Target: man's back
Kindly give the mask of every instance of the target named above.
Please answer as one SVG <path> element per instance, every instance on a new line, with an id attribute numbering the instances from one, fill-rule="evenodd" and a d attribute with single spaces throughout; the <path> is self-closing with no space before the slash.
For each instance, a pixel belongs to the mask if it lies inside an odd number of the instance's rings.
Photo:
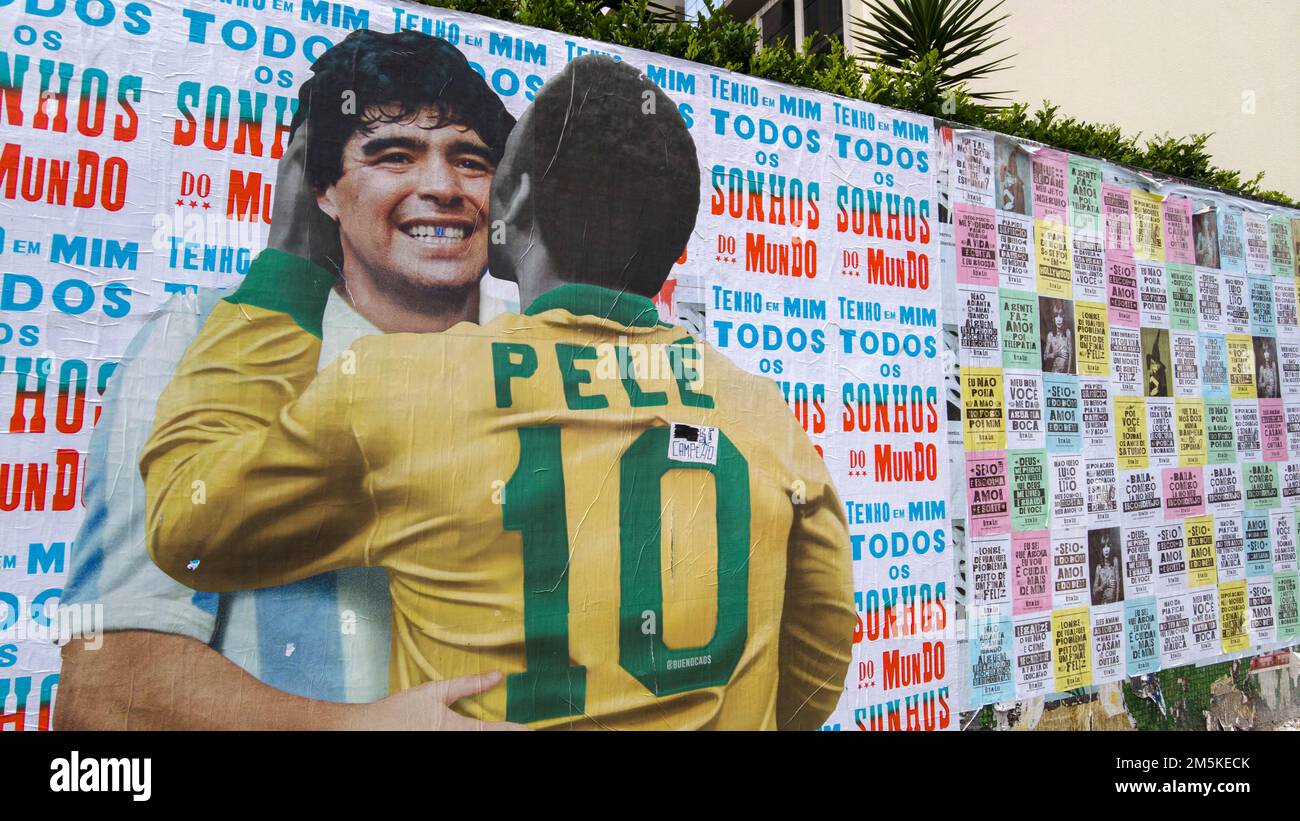
<path id="1" fill-rule="evenodd" d="M 827 472 L 771 382 L 742 372 L 711 348 L 658 321 L 649 302 L 586 286 L 566 286 L 542 298 L 526 316 L 508 315 L 482 328 L 462 324 L 437 337 L 408 335 L 363 342 L 357 365 L 404 362 L 407 369 L 382 380 L 391 395 L 356 392 L 371 409 L 350 413 L 367 464 L 378 518 L 370 537 L 370 561 L 390 568 L 400 652 L 394 653 L 393 688 L 493 669 L 523 670 L 473 708 L 478 714 L 543 726 L 577 724 L 610 727 L 775 727 L 779 649 L 790 543 L 827 551 L 821 594 L 840 613 L 821 629 L 840 640 L 842 660 L 833 690 L 841 689 L 853 623 L 847 530 Z M 399 418 L 380 409 L 403 407 Z"/>

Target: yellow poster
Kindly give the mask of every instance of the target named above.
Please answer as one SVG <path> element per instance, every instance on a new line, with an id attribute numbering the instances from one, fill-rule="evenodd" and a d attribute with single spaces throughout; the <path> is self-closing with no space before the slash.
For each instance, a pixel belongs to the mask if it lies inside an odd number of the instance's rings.
<path id="1" fill-rule="evenodd" d="M 964 368 L 961 373 L 963 404 L 963 423 L 966 451 L 1002 450 L 1006 449 L 1003 382 L 1002 370 L 997 368 Z"/>
<path id="2" fill-rule="evenodd" d="M 1114 400 L 1115 408 L 1115 435 L 1117 460 L 1120 468 L 1128 470 L 1148 468 L 1146 402 L 1142 397 L 1115 396 Z"/>
<path id="3" fill-rule="evenodd" d="M 1162 198 L 1135 188 L 1132 192 L 1133 231 L 1134 254 L 1136 258 L 1163 262 L 1165 258 L 1162 218 Z"/>
<path id="4" fill-rule="evenodd" d="M 1207 459 L 1206 437 L 1203 399 L 1183 399 L 1175 399 L 1175 425 L 1180 467 L 1196 467 L 1205 466 Z"/>
<path id="5" fill-rule="evenodd" d="M 1110 374 L 1109 328 L 1106 305 L 1097 303 L 1075 302 L 1075 309 L 1077 349 L 1077 368 L 1079 376 L 1108 377 Z"/>
<path id="6" fill-rule="evenodd" d="M 1222 651 L 1226 654 L 1246 650 L 1250 645 L 1247 618 L 1247 597 L 1245 580 L 1219 584 L 1219 599 Z"/>
<path id="7" fill-rule="evenodd" d="M 1073 278 L 1071 256 L 1067 226 L 1054 220 L 1034 220 L 1037 272 L 1037 290 L 1040 294 L 1063 298 L 1071 298 Z"/>
<path id="8" fill-rule="evenodd" d="M 1226 341 L 1229 375 L 1230 394 L 1232 399 L 1256 399 L 1255 371 L 1254 354 L 1251 336 L 1240 334 L 1227 334 Z"/>
<path id="9" fill-rule="evenodd" d="M 1062 692 L 1091 685 L 1091 658 L 1089 632 L 1089 608 L 1084 606 L 1065 610 L 1057 610 L 1052 613 L 1052 633 L 1054 652 L 1055 691 Z"/>
<path id="10" fill-rule="evenodd" d="M 1188 576 L 1188 587 L 1192 589 L 1217 584 L 1214 535 L 1215 526 L 1212 514 L 1184 519 Z"/>

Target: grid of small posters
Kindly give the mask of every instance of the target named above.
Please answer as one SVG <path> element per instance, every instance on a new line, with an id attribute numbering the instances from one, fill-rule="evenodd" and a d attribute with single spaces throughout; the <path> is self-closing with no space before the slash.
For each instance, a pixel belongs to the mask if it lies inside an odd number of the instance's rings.
<path id="1" fill-rule="evenodd" d="M 993 174 L 949 197 L 955 253 L 945 255 L 944 270 L 954 292 L 960 351 L 965 478 L 968 640 L 968 709 L 1002 700 L 1061 692 L 1251 650 L 1269 650 L 1297 642 L 1297 532 L 1300 528 L 1300 328 L 1296 281 L 1300 273 L 1300 213 L 1186 187 L 1158 188 L 1119 167 L 981 132 L 953 130 L 953 154 L 992 145 Z"/>

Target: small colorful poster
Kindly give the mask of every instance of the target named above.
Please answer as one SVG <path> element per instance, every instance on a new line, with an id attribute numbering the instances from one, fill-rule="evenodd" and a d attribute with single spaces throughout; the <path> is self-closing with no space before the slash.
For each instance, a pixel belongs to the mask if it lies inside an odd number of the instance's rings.
<path id="1" fill-rule="evenodd" d="M 1220 625 L 1222 641 L 1222 650 L 1224 654 L 1231 654 L 1247 650 L 1250 645 L 1246 582 L 1244 580 L 1219 584 Z"/>
<path id="2" fill-rule="evenodd" d="M 1052 617 L 1050 612 L 1015 617 L 1014 621 L 1016 664 L 1015 677 L 1016 695 L 1019 699 L 1045 695 L 1051 692 L 1054 680 L 1053 665 Z"/>
<path id="3" fill-rule="evenodd" d="M 1000 210 L 996 214 L 998 241 L 997 257 L 1001 287 L 1012 291 L 1032 292 L 1036 290 L 1037 268 L 1034 257 L 1032 220 L 1026 216 Z"/>
<path id="4" fill-rule="evenodd" d="M 1132 191 L 1133 233 L 1134 257 L 1160 262 L 1165 261 L 1164 236 L 1162 221 L 1162 202 L 1160 197 L 1137 189 Z"/>
<path id="5" fill-rule="evenodd" d="M 1175 400 L 1175 410 L 1179 466 L 1184 467 L 1201 467 L 1207 463 L 1206 436 L 1204 413 L 1204 403 L 1198 399 L 1180 399 Z"/>
<path id="6" fill-rule="evenodd" d="M 1080 531 L 1077 535 L 1056 536 L 1052 540 L 1052 608 L 1057 610 L 1090 605 L 1087 533 Z"/>
<path id="7" fill-rule="evenodd" d="M 1140 333 L 1139 329 L 1110 326 L 1111 382 L 1112 390 L 1117 400 L 1120 396 L 1139 397 L 1144 395 L 1143 387 L 1144 375 L 1141 362 L 1142 356 Z"/>
<path id="8" fill-rule="evenodd" d="M 1053 453 L 1080 453 L 1082 448 L 1082 438 L 1080 416 L 1080 399 L 1078 378 L 1072 375 L 1044 373 L 1043 380 L 1045 403 L 1046 433 L 1046 449 Z"/>
<path id="9" fill-rule="evenodd" d="M 1263 457 L 1264 461 L 1281 462 L 1288 460 L 1288 450 L 1285 413 L 1282 399 L 1261 399 L 1258 402 L 1259 419 Z"/>
<path id="10" fill-rule="evenodd" d="M 1200 331 L 1208 333 L 1222 334 L 1227 331 L 1226 313 L 1220 272 L 1212 269 L 1196 268 Z"/>
<path id="11" fill-rule="evenodd" d="M 1169 669 L 1187 664 L 1191 659 L 1191 649 L 1190 645 L 1191 633 L 1190 604 L 1189 597 L 1186 593 L 1177 593 L 1159 597 L 1159 629 L 1161 641 L 1161 669 Z"/>
<path id="12" fill-rule="evenodd" d="M 1111 456 L 1088 457 L 1085 461 L 1085 471 L 1087 487 L 1087 523 L 1090 528 L 1119 524 L 1118 477 L 1115 459 Z"/>
<path id="13" fill-rule="evenodd" d="M 954 209 L 954 231 L 956 247 L 957 280 L 959 284 L 996 288 L 999 284 L 999 269 L 996 256 L 997 242 L 995 215 L 993 209 L 961 204 L 957 204 Z"/>
<path id="14" fill-rule="evenodd" d="M 954 206 L 969 205 L 991 208 L 995 205 L 993 179 L 993 144 L 991 138 L 974 131 L 965 130 L 955 133 L 953 170 Z"/>
<path id="15" fill-rule="evenodd" d="M 1235 421 L 1232 402 L 1224 401 L 1208 401 L 1204 402 L 1205 414 L 1205 424 L 1207 448 L 1207 458 L 1210 465 L 1236 463 Z"/>
<path id="16" fill-rule="evenodd" d="M 1201 516 L 1205 513 L 1205 500 L 1202 468 L 1164 468 L 1162 474 L 1164 489 L 1164 498 L 1165 518 L 1169 520 Z"/>
<path id="17" fill-rule="evenodd" d="M 1201 373 L 1204 397 L 1208 401 L 1225 401 L 1230 398 L 1229 375 L 1226 340 L 1223 335 L 1217 334 L 1201 333 L 1199 337 L 1201 354 Z"/>
<path id="18" fill-rule="evenodd" d="M 1014 640 L 1011 615 L 1000 607 L 989 612 L 974 611 L 970 619 L 969 664 L 968 688 L 969 696 L 968 706 L 976 707 L 1013 699 L 1015 692 L 1013 673 Z"/>
<path id="19" fill-rule="evenodd" d="M 1198 299 L 1195 269 L 1191 266 L 1174 263 L 1166 263 L 1166 275 L 1169 285 L 1170 309 L 1170 326 L 1173 330 L 1196 332 L 1200 329 L 1198 310 Z"/>
<path id="20" fill-rule="evenodd" d="M 1105 234 L 1104 240 L 1106 252 L 1117 251 L 1132 253 L 1134 249 L 1132 227 L 1133 222 L 1130 189 L 1123 186 L 1104 184 L 1102 188 L 1102 205 Z"/>
<path id="21" fill-rule="evenodd" d="M 1089 610 L 1086 606 L 1068 610 L 1057 610 L 1052 612 L 1052 631 L 1055 663 L 1054 690 L 1059 692 L 1091 686 L 1090 621 Z"/>
<path id="22" fill-rule="evenodd" d="M 1109 377 L 1111 370 L 1111 360 L 1109 344 L 1110 333 L 1106 306 L 1098 303 L 1075 302 L 1076 338 L 1078 342 L 1077 365 L 1078 374 L 1083 377 Z"/>
<path id="23" fill-rule="evenodd" d="M 1004 405 L 1003 373 L 1001 369 L 987 368 L 964 368 L 961 374 L 963 401 L 963 420 L 965 447 L 967 451 L 1006 450 Z"/>
<path id="24" fill-rule="evenodd" d="M 1233 400 L 1234 438 L 1236 442 L 1238 461 L 1243 464 L 1262 459 L 1262 444 L 1258 400 Z"/>
<path id="25" fill-rule="evenodd" d="M 1173 399 L 1154 397 L 1146 400 L 1147 412 L 1148 448 L 1149 466 L 1154 467 L 1168 467 L 1177 465 L 1178 457 L 1176 444 L 1177 440 L 1174 428 L 1174 408 Z"/>
<path id="26" fill-rule="evenodd" d="M 1260 462 L 1244 464 L 1243 480 L 1246 493 L 1245 505 L 1247 510 L 1266 510 L 1280 506 L 1280 497 L 1277 468 L 1276 463 Z"/>
<path id="27" fill-rule="evenodd" d="M 970 544 L 971 576 L 971 606 L 975 608 L 1011 603 L 1011 537 L 1007 535 L 973 539 Z"/>
<path id="28" fill-rule="evenodd" d="M 1154 529 L 1149 526 L 1128 527 L 1123 530 L 1124 545 L 1123 560 L 1125 598 L 1138 598 L 1154 594 L 1156 586 L 1155 539 Z"/>
<path id="29" fill-rule="evenodd" d="M 1078 383 L 1080 390 L 1083 450 L 1087 454 L 1109 453 L 1114 446 L 1113 426 L 1113 416 L 1111 406 L 1109 380 L 1080 378 Z"/>
<path id="30" fill-rule="evenodd" d="M 1221 639 L 1219 623 L 1218 585 L 1192 591 L 1187 594 L 1190 605 L 1192 660 L 1211 658 L 1220 655 Z"/>
<path id="31" fill-rule="evenodd" d="M 1188 587 L 1192 589 L 1213 585 L 1217 585 L 1215 535 L 1215 521 L 1213 516 L 1197 516 L 1185 520 L 1185 529 L 1188 569 Z"/>
<path id="32" fill-rule="evenodd" d="M 1216 571 L 1219 584 L 1229 582 L 1242 581 L 1246 578 L 1245 547 L 1242 514 L 1215 515 L 1215 537 Z"/>
<path id="33" fill-rule="evenodd" d="M 1300 581 L 1296 572 L 1274 574 L 1274 596 L 1277 640 L 1284 642 L 1293 642 L 1300 638 L 1300 592 L 1297 588 Z"/>
<path id="34" fill-rule="evenodd" d="M 1050 525 L 1054 532 L 1058 533 L 1075 529 L 1081 530 L 1087 526 L 1087 519 L 1084 484 L 1081 474 L 1082 466 L 1082 457 L 1078 455 L 1054 453 L 1050 457 L 1050 482 L 1051 504 Z"/>
<path id="35" fill-rule="evenodd" d="M 1272 575 L 1272 531 L 1270 517 L 1267 512 L 1248 512 L 1243 517 L 1246 577 L 1253 578 Z"/>
<path id="36" fill-rule="evenodd" d="M 1145 262 L 1137 262 L 1136 267 L 1139 290 L 1139 310 L 1141 327 L 1170 328 L 1169 295 L 1165 266 L 1159 263 Z"/>
<path id="37" fill-rule="evenodd" d="M 1121 680 L 1125 675 L 1125 610 L 1122 603 L 1101 608 L 1094 608 L 1091 612 L 1092 653 L 1093 659 L 1092 682 L 1094 686 Z"/>
<path id="38" fill-rule="evenodd" d="M 1015 615 L 1051 610 L 1051 541 L 1049 533 L 1044 531 L 1012 533 L 1012 592 L 1013 610 Z"/>
<path id="39" fill-rule="evenodd" d="M 1037 272 L 1037 289 L 1040 294 L 1062 298 L 1072 298 L 1072 287 L 1073 277 L 1067 225 L 1062 222 L 1034 219 L 1034 226 Z"/>
<path id="40" fill-rule="evenodd" d="M 1045 450 L 1019 450 L 1008 452 L 1012 494 L 1011 521 L 1013 531 L 1037 531 L 1047 527 L 1049 513 L 1048 500 L 1047 455 Z"/>
<path id="41" fill-rule="evenodd" d="M 1271 270 L 1269 251 L 1267 220 L 1264 214 L 1251 211 L 1244 214 L 1246 263 L 1246 274 L 1268 275 Z"/>
<path id="42" fill-rule="evenodd" d="M 1148 467 L 1146 404 L 1143 399 L 1117 395 L 1114 399 L 1116 420 L 1115 427 L 1116 453 L 1121 469 L 1130 470 Z"/>
<path id="43" fill-rule="evenodd" d="M 1293 257 L 1293 243 L 1291 229 L 1291 221 L 1285 217 L 1277 214 L 1272 214 L 1267 221 L 1269 256 L 1272 275 L 1277 277 L 1294 278 L 1295 274 L 1295 263 Z"/>
<path id="44" fill-rule="evenodd" d="M 1250 311 L 1246 277 L 1225 273 L 1220 276 L 1224 301 L 1224 324 L 1227 333 L 1233 334 L 1250 335 Z"/>
<path id="45" fill-rule="evenodd" d="M 1247 602 L 1249 617 L 1249 630 L 1252 644 L 1259 646 L 1268 646 L 1277 640 L 1272 576 L 1260 578 L 1251 578 L 1247 580 Z"/>
<path id="46" fill-rule="evenodd" d="M 1161 596 L 1179 593 L 1187 588 L 1187 559 L 1184 527 L 1181 522 L 1170 522 L 1155 527 L 1157 572 L 1156 594 Z"/>
<path id="47" fill-rule="evenodd" d="M 966 454 L 968 518 L 968 526 L 971 537 L 977 538 L 1011 533 L 1010 514 L 1009 472 L 1006 451 L 985 451 Z"/>
<path id="48" fill-rule="evenodd" d="M 1113 252 L 1106 254 L 1105 260 L 1107 275 L 1109 319 L 1111 325 L 1132 328 L 1140 327 L 1140 312 L 1137 273 L 1137 267 L 1133 258 Z"/>
<path id="49" fill-rule="evenodd" d="M 1068 172 L 1068 157 L 1064 152 L 1051 149 L 1040 148 L 1034 151 L 1032 161 L 1034 212 L 1035 219 L 1054 222 L 1064 225 L 1069 223 Z"/>
<path id="50" fill-rule="evenodd" d="M 1244 273 L 1246 269 L 1245 262 L 1245 230 L 1242 210 L 1233 206 L 1218 208 L 1219 256 L 1221 269 L 1226 272 Z"/>
<path id="51" fill-rule="evenodd" d="M 1204 472 L 1206 483 L 1207 508 L 1216 515 L 1228 513 L 1239 515 L 1244 508 L 1244 485 L 1240 466 L 1233 462 L 1208 466 Z"/>
<path id="52" fill-rule="evenodd" d="M 1230 394 L 1232 399 L 1257 399 L 1255 384 L 1255 368 L 1252 339 L 1249 335 L 1235 334 L 1227 334 L 1226 339 Z"/>
<path id="53" fill-rule="evenodd" d="M 1167 261 L 1178 263 L 1195 264 L 1195 256 L 1192 232 L 1192 200 L 1182 197 L 1169 197 L 1163 201 L 1162 219 L 1164 231 L 1165 256 Z"/>
<path id="54" fill-rule="evenodd" d="M 1134 470 L 1121 470 L 1121 509 L 1124 522 L 1132 524 L 1162 521 L 1163 487 L 1158 473 L 1151 469 L 1136 469 Z"/>
<path id="55" fill-rule="evenodd" d="M 1300 568 L 1297 564 L 1296 525 L 1296 513 L 1292 509 L 1270 512 L 1270 526 L 1272 538 L 1272 570 L 1273 574 L 1296 571 Z"/>
<path id="56" fill-rule="evenodd" d="M 1010 369 L 1041 370 L 1041 359 L 1039 347 L 1039 320 L 1037 296 L 1031 293 L 1001 290 L 999 294 L 1001 317 L 1001 337 L 1003 352 L 1003 368 Z"/>
<path id="57" fill-rule="evenodd" d="M 1200 342 L 1197 334 L 1176 331 L 1169 334 L 1169 341 L 1172 355 L 1174 396 L 1185 399 L 1202 399 L 1203 391 L 1200 373 Z"/>
<path id="58" fill-rule="evenodd" d="M 956 291 L 961 302 L 960 349 L 960 363 L 962 367 L 994 368 L 1001 367 L 1002 361 L 1000 335 L 1000 317 L 997 291 L 990 289 L 963 288 Z"/>
<path id="59" fill-rule="evenodd" d="M 1126 661 L 1126 674 L 1131 677 L 1146 675 L 1158 671 L 1160 667 L 1160 648 L 1158 628 L 1157 600 L 1152 595 L 1137 599 L 1126 599 L 1124 606 Z"/>
<path id="60" fill-rule="evenodd" d="M 1005 371 L 1004 376 L 1006 391 L 1006 435 L 1009 449 L 1036 448 L 1045 448 L 1044 419 L 1043 375 L 1039 372 Z"/>

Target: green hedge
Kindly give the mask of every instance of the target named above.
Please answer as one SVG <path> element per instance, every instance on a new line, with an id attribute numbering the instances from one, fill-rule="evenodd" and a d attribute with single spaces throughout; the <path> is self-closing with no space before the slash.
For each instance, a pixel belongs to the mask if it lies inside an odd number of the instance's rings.
<path id="1" fill-rule="evenodd" d="M 423 3 L 662 54 L 766 79 L 863 100 L 1028 139 L 1076 153 L 1093 156 L 1288 205 L 1300 205 L 1283 192 L 1262 189 L 1263 172 L 1246 179 L 1237 171 L 1217 167 L 1205 146 L 1210 134 L 1195 134 L 1180 139 L 1165 135 L 1143 139 L 1141 134 L 1126 134 L 1115 125 L 1089 123 L 1059 114 L 1058 107 L 1046 101 L 1036 110 L 1022 104 L 1001 108 L 980 105 L 961 93 L 946 98 L 941 94 L 935 53 L 903 68 L 870 67 L 864 70 L 838 39 L 827 53 L 797 54 L 787 46 L 759 46 L 759 31 L 749 24 L 736 21 L 723 10 L 708 8 L 694 24 L 672 20 L 647 8 L 647 0 L 631 0 L 607 14 L 600 14 L 598 3 L 575 0 L 419 0 Z"/>

